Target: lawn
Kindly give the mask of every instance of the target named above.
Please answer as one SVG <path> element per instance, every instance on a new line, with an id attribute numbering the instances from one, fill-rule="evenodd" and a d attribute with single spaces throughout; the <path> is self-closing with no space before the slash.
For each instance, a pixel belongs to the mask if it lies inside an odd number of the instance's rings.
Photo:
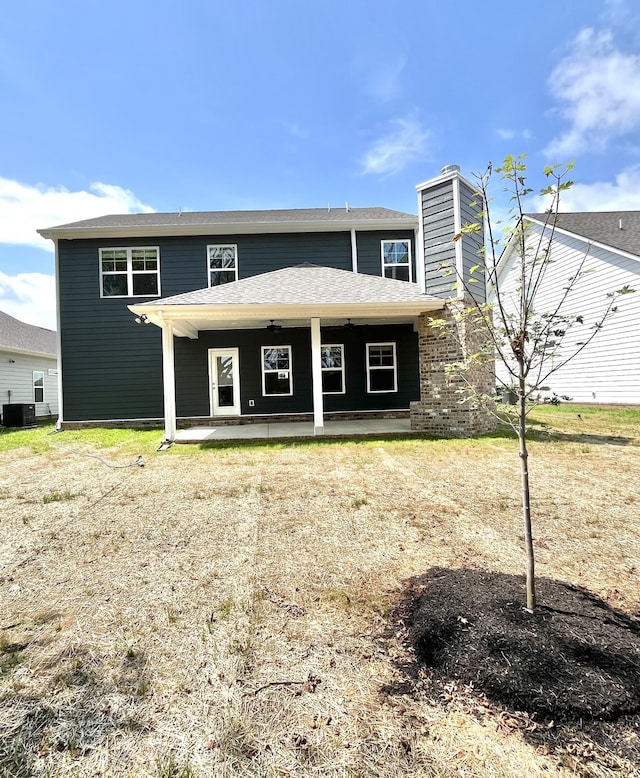
<path id="1" fill-rule="evenodd" d="M 541 741 L 532 736 L 532 722 L 453 684 L 444 691 L 418 668 L 397 614 L 408 586 L 433 567 L 521 575 L 524 567 L 516 441 L 505 433 L 469 440 L 419 439 L 175 447 L 158 453 L 159 431 L 92 430 L 51 434 L 51 428 L 0 434 L 0 496 L 3 505 L 0 563 L 0 774 L 8 776 L 156 776 L 163 778 L 206 776 L 381 776 L 632 776 L 640 771 L 635 720 L 619 730 L 628 747 L 619 751 L 578 728 L 556 728 L 557 738 Z M 530 461 L 539 576 L 585 587 L 621 613 L 640 614 L 640 411 L 550 406 L 536 411 Z"/>

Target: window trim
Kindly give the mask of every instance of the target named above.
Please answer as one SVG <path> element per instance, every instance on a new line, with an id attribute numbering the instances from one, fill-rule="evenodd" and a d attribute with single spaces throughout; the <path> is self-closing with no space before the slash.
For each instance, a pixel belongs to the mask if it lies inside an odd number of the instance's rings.
<path id="1" fill-rule="evenodd" d="M 374 342 L 370 343 L 366 343 L 366 362 L 367 384 L 367 394 L 395 393 L 398 391 L 397 372 L 397 351 L 395 342 Z M 376 346 L 391 346 L 393 350 L 393 366 L 372 366 L 370 363 L 370 348 Z M 374 390 L 371 389 L 371 370 L 393 370 L 394 382 L 394 389 Z"/>
<path id="2" fill-rule="evenodd" d="M 44 371 L 40 370 L 32 370 L 32 385 L 33 399 L 34 403 L 46 403 L 45 384 L 45 375 Z M 42 387 L 36 387 L 36 375 L 41 376 L 42 383 Z M 36 394 L 37 389 L 42 389 L 42 399 L 38 401 Z"/>
<path id="3" fill-rule="evenodd" d="M 406 243 L 408 247 L 408 282 L 413 283 L 412 262 L 412 243 L 410 238 L 397 238 L 395 239 L 385 239 L 381 240 L 381 259 L 382 277 L 389 278 L 385 272 L 386 268 L 401 267 L 405 267 L 405 264 L 391 263 L 385 263 L 385 245 L 392 243 Z"/>
<path id="4" fill-rule="evenodd" d="M 100 292 L 100 299 L 125 299 L 133 297 L 138 298 L 161 297 L 160 253 L 160 246 L 110 246 L 99 248 Z M 138 250 L 156 250 L 156 257 L 157 267 L 155 271 L 133 271 L 132 264 L 132 252 Z M 127 251 L 127 268 L 126 272 L 120 271 L 103 271 L 103 253 L 109 251 Z M 108 295 L 104 294 L 104 285 L 103 280 L 105 275 L 126 275 L 127 279 L 127 295 Z M 134 275 L 151 275 L 155 273 L 157 280 L 157 293 L 153 294 L 133 294 L 133 281 Z"/>
<path id="5" fill-rule="evenodd" d="M 267 398 L 274 397 L 285 397 L 293 395 L 293 374 L 292 345 L 273 344 L 275 345 L 261 346 L 261 365 L 262 387 L 262 396 Z M 274 370 L 265 370 L 264 356 L 266 351 L 273 349 L 287 349 L 289 354 L 289 367 L 287 371 L 289 375 L 288 377 L 289 383 L 289 393 L 283 393 L 273 394 L 271 393 L 267 394 L 265 390 L 265 375 L 268 373 L 272 373 L 285 372 L 276 369 Z"/>
<path id="6" fill-rule="evenodd" d="M 206 250 L 206 268 L 208 288 L 215 288 L 211 283 L 210 250 L 218 248 L 233 248 L 235 253 L 235 258 L 234 267 L 235 277 L 233 281 L 238 281 L 238 244 L 221 243 L 219 244 L 208 244 Z M 224 269 L 225 272 L 231 272 L 230 269 Z M 230 283 L 229 281 L 224 283 Z"/>
<path id="7" fill-rule="evenodd" d="M 323 390 L 322 395 L 342 395 L 346 394 L 345 362 L 345 353 L 344 344 L 322 343 L 321 346 L 321 361 L 322 359 L 322 348 L 340 348 L 341 352 L 341 368 L 331 367 L 321 367 L 321 373 L 328 372 L 335 372 L 340 371 L 342 380 L 342 390 L 337 392 L 333 391 L 329 392 Z"/>

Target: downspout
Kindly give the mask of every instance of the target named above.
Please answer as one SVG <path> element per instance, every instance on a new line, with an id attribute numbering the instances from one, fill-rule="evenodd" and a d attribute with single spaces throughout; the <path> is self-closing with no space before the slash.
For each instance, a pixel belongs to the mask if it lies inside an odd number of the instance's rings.
<path id="1" fill-rule="evenodd" d="M 63 382 L 62 359 L 61 315 L 60 275 L 58 238 L 53 238 L 55 250 L 55 272 L 56 294 L 56 339 L 57 361 L 57 382 L 58 416 L 56 424 L 56 430 L 61 431 L 63 424 Z"/>

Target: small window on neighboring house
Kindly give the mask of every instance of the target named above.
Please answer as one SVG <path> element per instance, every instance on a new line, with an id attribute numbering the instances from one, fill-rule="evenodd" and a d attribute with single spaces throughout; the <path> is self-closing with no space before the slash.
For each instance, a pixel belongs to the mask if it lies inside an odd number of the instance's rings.
<path id="1" fill-rule="evenodd" d="M 45 402 L 44 385 L 44 371 L 33 371 L 33 395 L 35 403 L 41 403 Z"/>
<path id="2" fill-rule="evenodd" d="M 408 240 L 387 240 L 382 242 L 382 269 L 384 277 L 394 279 L 406 281 L 411 281 L 411 242 Z"/>
<path id="3" fill-rule="evenodd" d="M 212 287 L 235 281 L 238 279 L 237 245 L 229 244 L 231 245 L 211 245 L 207 247 L 208 257 L 208 285 Z"/>
<path id="4" fill-rule="evenodd" d="M 344 349 L 343 345 L 321 345 L 321 354 L 322 390 L 324 394 L 341 394 L 345 393 L 344 367 Z"/>
<path id="5" fill-rule="evenodd" d="M 292 371 L 291 346 L 270 346 L 261 348 L 262 358 L 262 378 L 263 396 L 277 396 L 292 395 Z"/>
<path id="6" fill-rule="evenodd" d="M 138 248 L 108 248 L 99 250 L 100 257 L 101 297 L 145 297 L 158 296 L 160 292 L 159 263 L 159 247 L 140 247 Z"/>
<path id="7" fill-rule="evenodd" d="M 366 356 L 367 376 L 367 393 L 397 392 L 397 378 L 396 347 L 395 343 L 372 343 L 366 345 L 367 352 Z"/>

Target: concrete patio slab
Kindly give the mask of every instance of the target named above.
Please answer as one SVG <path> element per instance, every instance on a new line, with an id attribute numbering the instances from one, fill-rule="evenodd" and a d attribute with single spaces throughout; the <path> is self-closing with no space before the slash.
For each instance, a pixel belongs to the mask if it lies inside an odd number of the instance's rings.
<path id="1" fill-rule="evenodd" d="M 198 426 L 178 431 L 174 443 L 179 444 L 198 444 L 206 441 L 282 439 L 314 437 L 313 422 L 287 422 L 285 423 L 261 423 L 241 425 Z M 394 435 L 410 434 L 410 419 L 372 419 L 370 420 L 340 421 L 330 421 L 325 423 L 323 435 L 315 437 L 328 438 L 359 436 Z"/>

